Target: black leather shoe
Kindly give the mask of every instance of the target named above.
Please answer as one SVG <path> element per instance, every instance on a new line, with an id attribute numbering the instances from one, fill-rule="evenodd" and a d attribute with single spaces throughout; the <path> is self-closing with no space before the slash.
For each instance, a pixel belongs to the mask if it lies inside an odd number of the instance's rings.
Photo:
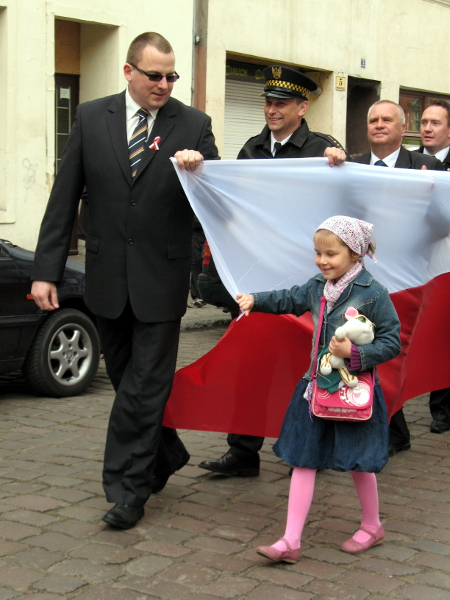
<path id="1" fill-rule="evenodd" d="M 409 450 L 411 448 L 411 444 L 412 443 L 409 442 L 405 443 L 401 443 L 397 444 L 391 443 L 389 445 L 389 457 L 391 457 L 398 453 L 398 452 L 405 451 Z"/>
<path id="2" fill-rule="evenodd" d="M 226 475 L 238 475 L 250 477 L 259 475 L 259 455 L 256 455 L 255 458 L 247 459 L 237 458 L 229 452 L 217 460 L 207 460 L 200 463 L 198 467 L 211 471 L 211 472 Z"/>
<path id="3" fill-rule="evenodd" d="M 167 475 L 155 474 L 152 478 L 152 488 L 151 493 L 155 494 L 161 491 L 165 486 L 169 478 L 173 473 Z M 179 466 L 174 470 L 177 471 L 184 467 L 190 459 L 190 454 L 186 451 L 182 461 Z"/>
<path id="4" fill-rule="evenodd" d="M 123 529 L 128 529 L 134 527 L 144 514 L 144 507 L 134 507 L 123 504 L 117 504 L 107 512 L 103 518 L 103 521 L 114 528 Z"/>
<path id="5" fill-rule="evenodd" d="M 442 421 L 437 420 L 433 420 L 430 427 L 430 431 L 434 433 L 442 433 L 446 431 L 450 430 L 450 423 L 449 423 Z"/>

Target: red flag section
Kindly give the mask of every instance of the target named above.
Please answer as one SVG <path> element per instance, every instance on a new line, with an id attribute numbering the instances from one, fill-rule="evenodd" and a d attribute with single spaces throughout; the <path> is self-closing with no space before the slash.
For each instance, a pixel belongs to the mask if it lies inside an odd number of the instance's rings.
<path id="1" fill-rule="evenodd" d="M 177 428 L 278 437 L 284 415 L 295 386 L 308 368 L 311 350 L 312 322 L 309 314 L 298 318 L 291 315 L 278 316 L 254 313 L 249 316 L 233 322 L 216 346 L 200 359 L 176 373 L 171 396 L 166 409 L 164 425 Z M 402 352 L 397 358 L 380 366 L 378 371 L 390 414 L 394 414 L 406 400 L 432 390 L 450 387 L 450 273 L 446 273 L 419 287 L 402 291 L 391 295 L 401 321 Z"/>
<path id="2" fill-rule="evenodd" d="M 391 294 L 391 298 L 395 306 L 401 322 L 401 334 L 402 350 L 399 356 L 379 368 L 380 379 L 391 416 L 409 399 L 431 391 L 450 387 L 450 273 L 446 273 L 431 280 L 426 285 Z"/>

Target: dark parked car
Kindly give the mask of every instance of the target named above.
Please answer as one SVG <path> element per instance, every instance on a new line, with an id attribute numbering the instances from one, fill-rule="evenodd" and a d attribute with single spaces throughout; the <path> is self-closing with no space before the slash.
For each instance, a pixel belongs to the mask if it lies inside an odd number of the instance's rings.
<path id="1" fill-rule="evenodd" d="M 239 315 L 239 306 L 226 289 L 222 282 L 215 266 L 208 242 L 204 242 L 203 251 L 202 273 L 199 274 L 197 283 L 199 292 L 204 302 L 220 307 L 224 308 L 225 312 L 229 312 L 234 319 Z"/>
<path id="2" fill-rule="evenodd" d="M 65 269 L 63 281 L 57 286 L 60 308 L 51 312 L 44 312 L 39 309 L 30 295 L 30 274 L 34 253 L 23 249 L 5 240 L 0 240 L 0 374 L 21 369 L 29 386 L 37 394 L 55 397 L 73 396 L 83 392 L 91 382 L 97 371 L 100 355 L 100 344 L 94 317 L 90 314 L 83 301 L 84 289 L 84 265 L 68 261 Z"/>

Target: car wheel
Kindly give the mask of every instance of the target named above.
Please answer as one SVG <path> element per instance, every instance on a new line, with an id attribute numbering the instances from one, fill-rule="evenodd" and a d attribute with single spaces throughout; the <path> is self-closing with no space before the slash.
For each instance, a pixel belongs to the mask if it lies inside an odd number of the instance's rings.
<path id="1" fill-rule="evenodd" d="M 26 379 L 33 391 L 41 395 L 56 397 L 65 397 L 77 395 L 83 392 L 92 381 L 97 371 L 100 357 L 100 343 L 96 328 L 90 318 L 80 311 L 73 309 L 62 309 L 48 315 L 34 337 L 23 367 L 23 372 Z"/>

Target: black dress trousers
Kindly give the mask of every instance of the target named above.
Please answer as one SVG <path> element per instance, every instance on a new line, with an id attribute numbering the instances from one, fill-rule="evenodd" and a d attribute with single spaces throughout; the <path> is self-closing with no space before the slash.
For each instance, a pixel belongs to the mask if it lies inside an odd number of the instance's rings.
<path id="1" fill-rule="evenodd" d="M 138 507 L 144 505 L 150 495 L 152 475 L 156 471 L 160 477 L 174 473 L 181 465 L 186 455 L 186 449 L 174 429 L 161 427 L 165 406 L 170 394 L 175 371 L 181 319 L 160 323 L 144 323 L 136 319 L 129 302 L 119 319 L 107 319 L 98 317 L 98 327 L 108 375 L 116 391 L 116 395 L 110 415 L 104 458 L 103 485 L 108 502 L 118 503 Z"/>

